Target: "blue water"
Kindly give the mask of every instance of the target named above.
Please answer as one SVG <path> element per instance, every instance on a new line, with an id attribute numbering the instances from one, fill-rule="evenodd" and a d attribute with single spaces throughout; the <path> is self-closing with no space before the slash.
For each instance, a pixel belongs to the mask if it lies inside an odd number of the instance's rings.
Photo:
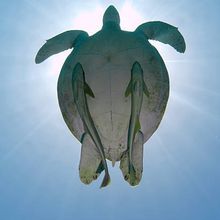
<path id="1" fill-rule="evenodd" d="M 145 144 L 144 159 L 144 172 L 142 180 L 138 187 L 132 188 L 123 179 L 117 164 L 115 168 L 110 168 L 110 172 L 112 181 L 110 186 L 101 190 L 99 188 L 102 176 L 95 182 L 88 186 L 81 183 L 78 176 L 78 166 L 80 154 L 80 145 L 67 128 L 62 118 L 57 101 L 56 86 L 59 69 L 51 74 L 54 57 L 38 66 L 34 62 L 35 54 L 45 40 L 61 32 L 72 28 L 72 18 L 78 14 L 84 9 L 93 8 L 98 4 L 105 8 L 112 3 L 120 10 L 124 1 L 52 1 L 14 1 L 0 1 L 0 40 L 1 44 L 0 57 L 0 208 L 0 220 L 65 220 L 76 219 L 85 220 L 89 219 L 166 220 L 220 220 L 220 173 L 219 169 L 220 143 L 220 76 L 219 72 L 220 48 L 219 44 L 220 28 L 219 24 L 220 16 L 220 2 L 214 0 L 148 1 L 130 1 L 146 20 L 160 20 L 177 26 L 185 38 L 187 46 L 185 54 L 179 54 L 169 46 L 159 44 L 158 49 L 165 61 L 170 76 L 171 90 L 169 102 L 162 122 L 159 128 L 149 141 Z"/>

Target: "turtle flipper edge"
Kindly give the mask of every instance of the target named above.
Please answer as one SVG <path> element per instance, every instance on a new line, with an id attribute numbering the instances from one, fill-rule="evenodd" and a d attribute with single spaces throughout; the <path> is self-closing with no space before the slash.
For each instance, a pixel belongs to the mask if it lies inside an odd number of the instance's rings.
<path id="1" fill-rule="evenodd" d="M 78 42 L 79 40 L 83 38 L 84 39 L 88 37 L 88 35 L 86 32 L 79 30 L 70 30 L 72 31 L 67 31 L 60 34 L 46 41 L 46 42 L 40 49 L 37 54 L 35 58 L 35 61 L 37 64 L 42 62 L 52 55 L 59 53 L 65 50 L 73 48 Z"/>
<path id="2" fill-rule="evenodd" d="M 178 52 L 183 53 L 185 52 L 186 46 L 184 38 L 178 30 L 178 28 L 163 22 L 159 21 L 154 21 L 150 22 L 147 22 L 140 25 L 135 31 L 140 31 L 144 33 L 144 34 L 147 38 L 148 39 L 156 40 L 166 44 L 168 44 L 177 50 Z"/>
<path id="3" fill-rule="evenodd" d="M 88 133 L 84 133 L 81 141 L 82 143 L 81 152 L 81 156 L 79 166 L 79 171 L 80 179 L 83 183 L 88 184 L 90 184 L 92 181 L 97 179 L 100 174 L 104 169 L 102 165 L 101 158 L 99 153 L 93 141 Z"/>

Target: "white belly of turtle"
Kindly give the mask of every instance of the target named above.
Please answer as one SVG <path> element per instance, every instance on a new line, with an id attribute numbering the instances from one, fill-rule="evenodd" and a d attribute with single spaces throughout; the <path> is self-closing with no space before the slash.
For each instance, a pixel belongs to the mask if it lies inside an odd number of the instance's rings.
<path id="1" fill-rule="evenodd" d="M 89 84 L 95 95 L 95 98 L 87 97 L 89 109 L 92 117 L 102 141 L 107 159 L 114 162 L 120 160 L 123 153 L 127 148 L 127 137 L 129 122 L 131 111 L 131 97 L 125 97 L 125 92 L 126 88 L 129 83 L 131 70 L 133 63 L 137 60 L 139 61 L 144 71 L 144 77 L 151 94 L 149 98 L 144 97 L 140 118 L 141 126 L 144 137 L 144 142 L 146 142 L 156 129 L 162 118 L 167 101 L 169 89 L 168 84 L 169 82 L 166 70 L 159 62 L 155 64 L 149 62 L 151 55 L 149 55 L 149 51 L 144 50 L 143 46 L 140 48 L 130 49 L 126 51 L 126 57 L 124 51 L 113 54 L 108 53 L 104 55 L 81 55 L 80 59 L 84 68 L 86 82 Z M 160 107 L 164 105 L 164 109 Z"/>
<path id="2" fill-rule="evenodd" d="M 169 90 L 169 81 L 166 69 L 160 56 L 150 47 L 145 43 L 146 46 L 137 47 L 126 50 L 126 56 L 124 51 L 118 52 L 113 54 L 109 52 L 102 54 L 98 53 L 90 54 L 80 52 L 70 57 L 69 62 L 63 66 L 58 83 L 58 92 L 61 110 L 65 120 L 70 129 L 77 138 L 82 141 L 82 137 L 85 131 L 82 121 L 73 102 L 72 86 L 71 81 L 72 72 L 67 69 L 73 69 L 77 62 L 81 64 L 83 68 L 85 76 L 85 80 L 88 84 L 96 97 L 86 96 L 90 113 L 95 126 L 102 142 L 106 158 L 110 160 L 114 166 L 115 161 L 121 160 L 121 168 L 125 178 L 128 171 L 127 159 L 125 153 L 122 160 L 123 153 L 127 150 L 129 121 L 131 113 L 131 96 L 125 97 L 125 91 L 131 79 L 131 69 L 134 62 L 138 61 L 143 69 L 144 80 L 149 90 L 150 94 L 148 98 L 144 95 L 140 114 L 141 132 L 139 140 L 135 138 L 135 143 L 143 139 L 142 143 L 139 143 L 139 149 L 135 151 L 134 162 L 136 166 L 136 170 L 137 178 L 135 184 L 138 184 L 141 178 L 143 166 L 143 143 L 146 142 L 157 128 L 162 118 L 168 98 Z M 97 168 L 101 160 L 100 156 L 92 140 L 86 136 L 85 143 L 82 147 L 80 166 L 80 177 L 83 182 L 88 184 L 99 175 Z"/>

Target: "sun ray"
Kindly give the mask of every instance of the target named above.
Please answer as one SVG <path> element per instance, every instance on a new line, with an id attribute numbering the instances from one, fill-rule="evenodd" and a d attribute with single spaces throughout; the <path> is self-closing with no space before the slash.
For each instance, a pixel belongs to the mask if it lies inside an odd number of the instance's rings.
<path id="1" fill-rule="evenodd" d="M 172 167 L 178 175 L 179 176 L 185 181 L 186 181 L 190 184 L 193 184 L 195 189 L 199 190 L 202 194 L 204 198 L 210 201 L 211 201 L 211 198 L 208 192 L 205 188 L 202 183 L 201 184 L 197 175 L 191 171 L 191 169 L 187 163 L 185 162 L 187 161 L 180 160 L 182 161 L 177 160 L 176 155 L 175 157 L 170 149 L 163 143 L 165 143 L 165 139 L 164 141 L 163 138 L 158 135 L 155 138 L 156 141 L 161 150 L 163 150 L 164 151 L 160 153 L 165 157 L 166 157 Z M 193 153 L 191 149 L 191 154 L 196 153 L 195 150 L 197 149 L 193 149 Z M 182 165 L 184 162 L 184 166 Z"/>
<path id="2" fill-rule="evenodd" d="M 126 1 L 125 1 L 123 5 L 122 5 L 120 10 L 119 8 L 120 13 L 121 23 L 121 28 L 126 30 L 129 31 L 134 31 L 140 24 L 144 22 L 144 18 L 137 9 L 133 3 L 134 2 Z"/>
<path id="3" fill-rule="evenodd" d="M 194 111 L 204 116 L 213 120 L 215 120 L 219 118 L 219 115 L 217 114 L 213 114 L 205 108 L 200 106 L 202 105 L 200 104 L 196 104 L 196 101 L 190 101 L 187 96 L 181 95 L 176 91 L 173 91 L 171 97 L 169 98 L 175 100 L 175 102 L 178 102 L 182 104 L 180 105 L 184 105 L 187 110 L 188 108 L 188 111 Z"/>
<path id="4" fill-rule="evenodd" d="M 32 138 L 36 133 L 38 131 L 46 124 L 55 117 L 56 113 L 56 112 L 51 113 L 53 114 L 48 114 L 48 116 L 41 121 L 37 123 L 35 127 L 34 127 L 22 138 L 12 147 L 11 148 L 8 152 L 3 155 L 0 160 L 0 163 L 4 163 L 4 161 L 8 160 L 19 150 L 23 147 L 25 146 L 24 143 Z M 4 166 L 0 166 L 0 168 L 2 167 Z"/>
<path id="5" fill-rule="evenodd" d="M 51 21 L 51 22 L 56 24 L 57 26 L 62 27 L 63 25 L 63 24 L 59 18 L 56 14 L 49 13 L 48 9 L 44 6 L 46 5 L 42 6 L 44 5 L 38 2 L 40 1 L 30 0 L 32 1 L 24 0 L 26 3 L 27 4 L 34 10 L 38 11 L 38 12 L 41 16 L 46 18 L 46 19 Z"/>

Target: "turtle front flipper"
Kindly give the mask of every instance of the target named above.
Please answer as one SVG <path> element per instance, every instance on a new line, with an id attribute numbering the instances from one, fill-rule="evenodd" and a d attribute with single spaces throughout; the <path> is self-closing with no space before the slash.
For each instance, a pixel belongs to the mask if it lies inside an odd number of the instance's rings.
<path id="1" fill-rule="evenodd" d="M 178 30 L 178 28 L 163 22 L 159 21 L 153 21 L 155 22 L 150 22 L 144 23 L 138 27 L 135 31 L 138 32 L 143 32 L 144 34 L 147 38 L 148 39 L 156 40 L 166 44 L 168 44 L 177 50 L 178 52 L 183 53 L 185 52 L 186 47 L 184 38 Z"/>
<path id="2" fill-rule="evenodd" d="M 79 167 L 79 171 L 80 179 L 82 182 L 86 184 L 90 184 L 92 181 L 97 179 L 100 174 L 104 169 L 101 159 L 100 154 L 97 149 L 93 141 L 88 133 L 84 133 L 81 141 L 82 143 L 81 151 L 81 155 Z"/>
<path id="3" fill-rule="evenodd" d="M 59 53 L 65 50 L 70 49 L 76 46 L 78 42 L 79 42 L 83 39 L 89 38 L 88 37 L 88 33 L 80 30 L 70 30 L 72 31 L 67 31 L 60 34 L 46 41 L 46 43 L 41 47 L 36 56 L 35 61 L 37 64 L 42 62 L 52 55 Z"/>
<path id="4" fill-rule="evenodd" d="M 132 155 L 132 162 L 135 173 L 133 174 L 135 175 L 133 181 L 130 177 L 129 170 L 129 158 L 128 151 L 124 152 L 120 162 L 120 168 L 124 177 L 124 178 L 129 184 L 133 186 L 138 185 L 141 179 L 143 170 L 143 146 L 144 142 L 143 135 L 141 131 L 138 131 L 135 136 L 135 139 L 133 144 Z"/>

